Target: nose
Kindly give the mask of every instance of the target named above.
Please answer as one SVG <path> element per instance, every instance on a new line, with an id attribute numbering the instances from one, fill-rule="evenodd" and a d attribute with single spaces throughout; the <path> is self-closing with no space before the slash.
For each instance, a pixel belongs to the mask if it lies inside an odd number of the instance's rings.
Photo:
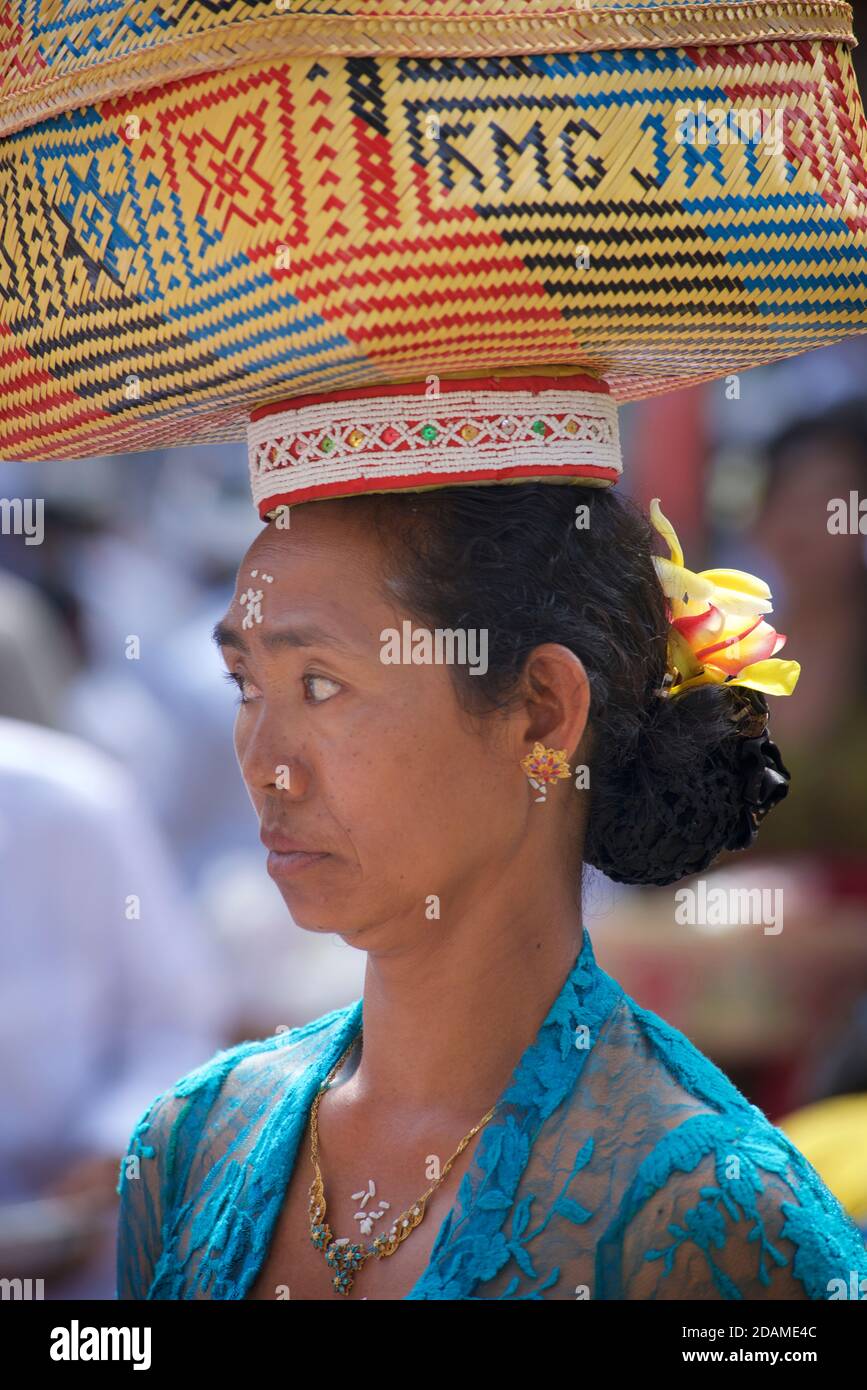
<path id="1" fill-rule="evenodd" d="M 287 727 L 287 722 L 268 710 L 268 702 L 262 700 L 247 719 L 239 720 L 236 729 L 236 754 L 243 779 L 254 804 L 264 795 L 276 795 L 298 802 L 309 796 L 312 785 L 312 771 L 309 754 L 301 745 L 297 731 L 293 734 Z"/>

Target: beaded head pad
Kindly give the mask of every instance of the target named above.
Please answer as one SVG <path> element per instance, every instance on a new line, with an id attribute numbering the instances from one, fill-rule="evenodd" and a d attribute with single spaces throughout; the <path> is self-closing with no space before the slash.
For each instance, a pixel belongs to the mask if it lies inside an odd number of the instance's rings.
<path id="1" fill-rule="evenodd" d="M 607 383 L 613 400 L 632 399 L 793 355 L 867 329 L 867 132 L 851 59 L 851 9 L 839 0 L 605 3 L 601 0 L 341 0 L 225 0 L 19 0 L 4 13 L 0 51 L 0 458 L 64 458 L 243 439 L 252 410 L 270 403 L 403 382 L 522 372 L 586 373 Z"/>
<path id="2" fill-rule="evenodd" d="M 605 384 L 587 377 L 512 377 L 436 381 L 313 396 L 273 404 L 254 411 L 247 433 L 252 494 L 262 519 L 274 516 L 280 508 L 306 501 L 376 492 L 476 483 L 545 480 L 603 486 L 616 482 L 622 470 L 616 406 Z"/>

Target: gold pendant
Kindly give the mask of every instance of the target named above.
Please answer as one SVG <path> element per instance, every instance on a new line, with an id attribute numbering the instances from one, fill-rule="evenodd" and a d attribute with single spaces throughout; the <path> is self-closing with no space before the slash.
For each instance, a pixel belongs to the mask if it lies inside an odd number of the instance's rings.
<path id="1" fill-rule="evenodd" d="M 335 1273 L 331 1283 L 337 1293 L 348 1295 L 351 1290 L 355 1277 L 372 1252 L 352 1242 L 347 1238 L 335 1239 L 328 1223 L 325 1219 L 325 1200 L 321 1179 L 317 1177 L 311 1186 L 309 1204 L 311 1228 L 311 1239 L 315 1247 L 323 1251 L 328 1265 Z"/>
<path id="2" fill-rule="evenodd" d="M 351 1290 L 355 1276 L 368 1257 L 368 1252 L 361 1247 L 345 1239 L 333 1240 L 325 1250 L 326 1263 L 336 1271 L 331 1283 L 337 1293 L 348 1295 Z"/>
<path id="3" fill-rule="evenodd" d="M 366 1249 L 344 1237 L 336 1240 L 326 1219 L 326 1204 L 321 1176 L 319 1172 L 310 1187 L 309 1206 L 311 1240 L 316 1248 L 322 1250 L 329 1267 L 336 1271 L 331 1283 L 336 1292 L 346 1295 L 350 1292 L 356 1275 L 371 1256 L 381 1258 L 393 1254 L 402 1242 L 420 1223 L 425 1213 L 426 1198 L 417 1203 L 394 1224 L 388 1233 L 376 1237 L 371 1246 Z"/>

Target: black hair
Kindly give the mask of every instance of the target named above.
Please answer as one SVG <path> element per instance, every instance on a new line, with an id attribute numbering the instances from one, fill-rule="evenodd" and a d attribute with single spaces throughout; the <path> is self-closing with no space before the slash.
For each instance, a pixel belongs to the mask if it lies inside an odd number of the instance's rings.
<path id="1" fill-rule="evenodd" d="M 608 489 L 531 482 L 445 488 L 368 497 L 377 528 L 397 571 L 389 589 L 421 622 L 436 628 L 487 630 L 489 670 L 482 676 L 457 663 L 450 671 L 463 707 L 476 713 L 509 707 L 529 654 L 546 641 L 564 645 L 583 661 L 591 688 L 588 818 L 583 859 L 619 882 L 667 884 L 704 869 L 724 849 L 742 847 L 745 808 L 732 689 L 719 685 L 702 686 L 671 700 L 658 696 L 666 673 L 668 606 L 652 562 L 656 532 L 638 507 Z M 587 507 L 577 529 L 576 507 Z"/>

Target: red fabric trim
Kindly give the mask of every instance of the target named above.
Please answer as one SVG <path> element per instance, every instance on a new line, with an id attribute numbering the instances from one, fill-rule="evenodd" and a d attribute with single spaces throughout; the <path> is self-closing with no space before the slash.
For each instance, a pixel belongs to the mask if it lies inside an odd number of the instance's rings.
<path id="1" fill-rule="evenodd" d="M 610 396 L 610 389 L 607 383 L 585 375 L 575 375 L 555 377 L 529 375 L 527 376 L 501 377 L 494 376 L 462 380 L 440 379 L 440 394 L 469 390 L 474 391 L 501 391 L 522 390 L 537 393 L 548 390 L 585 391 Z M 306 395 L 271 403 L 254 409 L 250 414 L 251 421 L 289 409 L 300 409 L 306 406 L 325 403 L 339 405 L 346 401 L 397 396 L 418 396 L 423 382 L 401 384 L 379 384 L 368 387 Z M 428 404 L 436 398 L 422 397 Z"/>
<path id="2" fill-rule="evenodd" d="M 317 484 L 265 498 L 258 505 L 260 519 L 264 520 L 266 513 L 281 505 L 289 506 L 312 500 L 324 500 L 330 497 L 347 496 L 369 492 L 398 492 L 409 488 L 426 486 L 440 488 L 462 483 L 497 482 L 520 478 L 534 479 L 543 477 L 570 478 L 600 478 L 616 483 L 621 475 L 615 468 L 587 464 L 571 467 L 517 465 L 507 468 L 496 468 L 453 473 L 446 476 L 425 472 L 396 480 L 385 477 Z"/>

